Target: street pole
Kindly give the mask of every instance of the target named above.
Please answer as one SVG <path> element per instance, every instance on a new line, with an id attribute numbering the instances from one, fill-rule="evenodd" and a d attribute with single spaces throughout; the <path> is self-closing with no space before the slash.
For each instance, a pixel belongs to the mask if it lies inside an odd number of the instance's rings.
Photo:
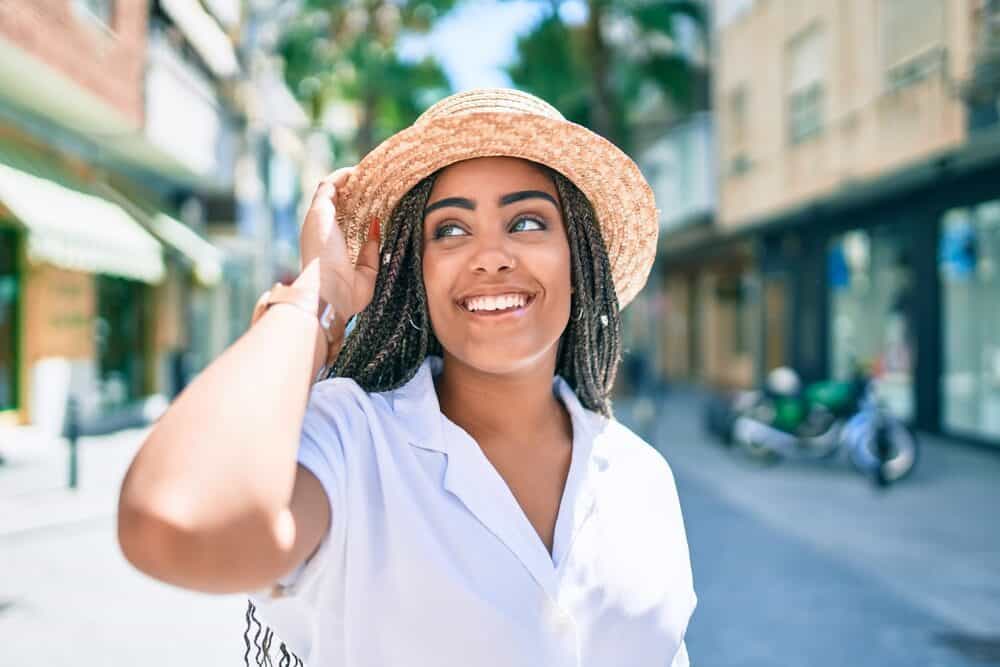
<path id="1" fill-rule="evenodd" d="M 78 453 L 78 442 L 80 435 L 80 419 L 78 402 L 75 396 L 70 396 L 67 402 L 67 410 L 65 434 L 68 440 L 69 446 L 69 477 L 68 482 L 69 488 L 74 490 L 78 488 L 78 470 L 79 466 Z"/>

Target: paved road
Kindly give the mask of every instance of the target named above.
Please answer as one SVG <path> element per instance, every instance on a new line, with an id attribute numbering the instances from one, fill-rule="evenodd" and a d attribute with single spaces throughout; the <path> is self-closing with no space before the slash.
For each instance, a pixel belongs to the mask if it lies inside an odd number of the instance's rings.
<path id="1" fill-rule="evenodd" d="M 698 408 L 688 397 L 676 396 L 659 405 L 648 434 L 675 470 L 689 538 L 699 602 L 687 636 L 694 667 L 881 667 L 908 666 L 959 667 L 1000 663 L 1000 535 L 993 515 L 1000 504 L 1000 455 L 932 441 L 916 477 L 882 495 L 844 464 L 758 468 L 705 439 L 700 430 Z M 0 474 L 0 665 L 67 667 L 210 665 L 242 665 L 244 598 L 204 596 L 163 586 L 133 571 L 117 550 L 112 514 L 115 486 L 137 438 L 135 434 L 86 452 L 83 495 L 71 496 L 54 488 L 62 478 L 62 462 L 38 477 L 50 486 L 36 493 Z M 940 639 L 948 634 L 965 638 L 965 654 Z M 34 507 L 36 528 L 23 518 Z"/>
<path id="2" fill-rule="evenodd" d="M 984 452 L 940 440 L 927 440 L 921 468 L 911 478 L 882 494 L 841 460 L 825 465 L 786 462 L 774 467 L 759 467 L 708 439 L 701 432 L 699 404 L 689 396 L 675 396 L 657 405 L 655 415 L 645 422 L 644 434 L 665 454 L 675 473 L 688 533 L 699 605 L 689 628 L 689 648 L 695 667 L 792 665 L 827 666 L 946 666 L 1000 664 L 1000 536 L 994 514 L 1000 503 L 1000 453 Z M 626 408 L 622 420 L 635 424 Z M 954 638 L 964 652 L 945 639 Z"/>

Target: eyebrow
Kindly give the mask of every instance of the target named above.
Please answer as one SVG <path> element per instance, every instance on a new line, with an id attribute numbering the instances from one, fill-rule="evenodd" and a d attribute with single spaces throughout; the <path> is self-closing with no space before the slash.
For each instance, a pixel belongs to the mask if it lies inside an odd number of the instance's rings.
<path id="1" fill-rule="evenodd" d="M 499 201 L 499 205 L 503 206 L 527 199 L 534 198 L 542 198 L 552 203 L 557 209 L 559 206 L 555 198 L 546 192 L 534 190 L 525 190 L 503 195 Z M 424 210 L 424 216 L 437 209 L 445 207 L 455 207 L 470 210 L 475 210 L 476 206 L 476 202 L 467 198 L 461 197 L 450 197 L 438 201 L 427 206 Z"/>

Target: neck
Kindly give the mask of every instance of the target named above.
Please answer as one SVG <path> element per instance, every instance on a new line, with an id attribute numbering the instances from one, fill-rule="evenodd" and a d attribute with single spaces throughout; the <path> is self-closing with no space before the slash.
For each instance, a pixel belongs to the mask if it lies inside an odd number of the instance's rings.
<path id="1" fill-rule="evenodd" d="M 471 367 L 445 353 L 442 372 L 435 383 L 441 411 L 453 422 L 464 429 L 482 446 L 486 443 L 536 444 L 538 434 L 551 432 L 553 428 L 564 429 L 570 422 L 565 408 L 553 392 L 553 378 L 555 370 L 555 356 L 530 368 L 503 375 L 488 373 Z"/>

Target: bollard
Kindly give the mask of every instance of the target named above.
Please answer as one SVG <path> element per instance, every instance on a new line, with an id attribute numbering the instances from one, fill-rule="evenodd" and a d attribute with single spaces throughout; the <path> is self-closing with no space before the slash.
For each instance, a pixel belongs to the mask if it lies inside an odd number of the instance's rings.
<path id="1" fill-rule="evenodd" d="M 69 397 L 67 404 L 66 426 L 65 433 L 68 440 L 70 449 L 69 462 L 69 488 L 75 490 L 78 486 L 78 440 L 80 436 L 80 418 L 78 404 L 75 397 Z"/>

